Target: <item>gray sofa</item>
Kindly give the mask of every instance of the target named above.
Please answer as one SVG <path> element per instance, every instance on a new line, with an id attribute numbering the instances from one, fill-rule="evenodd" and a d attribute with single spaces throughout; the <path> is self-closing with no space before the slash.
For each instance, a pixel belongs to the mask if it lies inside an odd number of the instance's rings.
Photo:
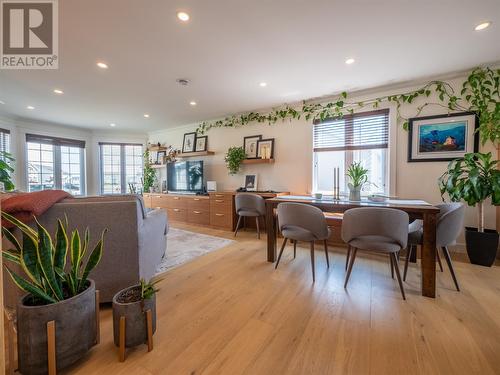
<path id="1" fill-rule="evenodd" d="M 70 231 L 77 228 L 82 236 L 86 228 L 89 228 L 91 237 L 90 252 L 99 238 L 101 231 L 106 228 L 109 230 L 105 238 L 103 255 L 99 264 L 89 276 L 96 282 L 96 289 L 100 290 L 101 302 L 110 302 L 116 292 L 126 287 L 137 283 L 141 277 L 148 280 L 154 275 L 156 267 L 161 261 L 166 249 L 166 235 L 168 231 L 168 222 L 166 213 L 162 210 L 146 210 L 142 196 L 130 195 L 120 195 L 116 196 L 107 196 L 66 199 L 56 204 L 38 218 L 53 236 L 55 231 L 58 218 L 64 218 L 65 214 L 68 219 Z M 4 293 L 6 306 L 13 307 L 21 293 L 13 284 L 8 275 L 4 275 L 5 282 Z M 4 239 L 4 249 L 6 244 Z"/>

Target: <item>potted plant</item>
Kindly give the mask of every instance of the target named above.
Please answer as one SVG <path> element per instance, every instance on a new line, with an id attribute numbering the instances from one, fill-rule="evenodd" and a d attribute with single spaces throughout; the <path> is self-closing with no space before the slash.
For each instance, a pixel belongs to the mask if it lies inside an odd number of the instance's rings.
<path id="1" fill-rule="evenodd" d="M 354 201 L 361 201 L 361 190 L 368 181 L 368 169 L 364 168 L 360 162 L 353 162 L 349 167 L 346 174 L 349 178 L 351 182 L 348 183 L 349 192 L 349 200 Z"/>
<path id="2" fill-rule="evenodd" d="M 449 163 L 447 170 L 439 179 L 439 186 L 442 197 L 447 193 L 451 201 L 457 202 L 463 200 L 470 206 L 478 206 L 478 228 L 465 227 L 465 235 L 467 252 L 471 263 L 486 266 L 490 266 L 494 263 L 498 246 L 499 236 L 497 230 L 484 229 L 484 202 L 491 197 L 491 204 L 495 206 L 500 205 L 500 172 L 497 168 L 499 160 L 492 160 L 492 153 L 470 153 L 465 155 L 463 159 L 458 159 Z"/>
<path id="3" fill-rule="evenodd" d="M 143 177 L 143 191 L 146 192 L 150 192 L 150 191 L 154 184 L 156 180 L 156 172 L 154 168 L 152 168 L 152 165 L 150 157 L 150 151 L 146 150 L 143 155 L 144 164 Z"/>
<path id="4" fill-rule="evenodd" d="M 227 152 L 225 157 L 225 161 L 230 174 L 233 175 L 239 172 L 242 161 L 246 159 L 246 155 L 245 151 L 243 147 L 230 147 Z"/>
<path id="5" fill-rule="evenodd" d="M 120 346 L 120 318 L 125 316 L 125 347 L 132 347 L 146 343 L 148 338 L 146 320 L 146 313 L 149 309 L 152 314 L 152 332 L 156 332 L 156 292 L 159 290 L 154 287 L 162 279 L 147 282 L 142 278 L 138 285 L 131 286 L 120 291 L 113 297 L 113 324 L 114 342 L 116 346 Z"/>
<path id="6" fill-rule="evenodd" d="M 81 358 L 96 342 L 96 312 L 95 283 L 87 277 L 100 261 L 103 250 L 104 231 L 91 253 L 87 253 L 90 241 L 90 234 L 88 228 L 82 240 L 77 229 L 73 231 L 69 240 L 67 235 L 68 225 L 59 219 L 54 241 L 46 230 L 37 220 L 34 229 L 6 213 L 2 213 L 2 218 L 21 231 L 21 242 L 16 238 L 10 230 L 3 228 L 4 236 L 14 247 L 3 252 L 3 258 L 20 266 L 26 277 L 24 277 L 5 266 L 7 272 L 17 286 L 28 294 L 22 297 L 17 306 L 18 358 L 20 372 L 24 374 L 46 374 L 48 370 L 47 345 L 48 345 L 47 322 L 55 321 L 56 369 L 63 369 Z"/>
<path id="7" fill-rule="evenodd" d="M 11 174 L 14 170 L 10 164 L 15 160 L 10 153 L 4 151 L 0 151 L 0 183 L 3 183 L 4 189 L 5 191 L 9 191 L 14 189 L 14 185 L 11 178 Z"/>

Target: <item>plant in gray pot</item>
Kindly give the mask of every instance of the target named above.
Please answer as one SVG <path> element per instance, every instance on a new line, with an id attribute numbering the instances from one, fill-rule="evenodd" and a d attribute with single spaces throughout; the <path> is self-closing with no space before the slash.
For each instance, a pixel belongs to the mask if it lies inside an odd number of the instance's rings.
<path id="1" fill-rule="evenodd" d="M 491 204 L 495 206 L 500 205 L 500 172 L 497 168 L 499 160 L 492 160 L 492 153 L 470 153 L 465 155 L 463 159 L 458 159 L 449 163 L 447 170 L 439 179 L 439 186 L 442 196 L 447 193 L 451 201 L 457 202 L 463 200 L 470 206 L 478 206 L 478 228 L 465 227 L 466 248 L 471 263 L 491 267 L 495 260 L 499 241 L 499 235 L 497 231 L 492 229 L 484 229 L 484 205 L 486 200 L 491 198 Z"/>
<path id="2" fill-rule="evenodd" d="M 2 252 L 3 257 L 11 263 L 13 267 L 5 267 L 7 272 L 17 286 L 28 294 L 22 297 L 17 306 L 18 357 L 20 373 L 28 375 L 52 373 L 56 370 L 64 369 L 85 355 L 90 348 L 97 343 L 97 329 L 95 283 L 87 277 L 102 258 L 104 231 L 92 251 L 88 253 L 90 234 L 87 228 L 83 240 L 76 229 L 68 240 L 68 223 L 58 220 L 57 230 L 53 241 L 45 228 L 36 221 L 34 229 L 6 213 L 2 213 L 2 218 L 21 231 L 20 242 L 11 230 L 3 228 L 3 234 L 14 247 Z M 20 271 L 13 271 L 14 267 Z"/>
<path id="3" fill-rule="evenodd" d="M 349 177 L 350 181 L 348 184 L 349 192 L 349 200 L 354 201 L 361 201 L 361 190 L 366 183 L 368 183 L 368 169 L 364 168 L 360 162 L 353 162 L 349 167 L 346 174 Z"/>
<path id="4" fill-rule="evenodd" d="M 131 286 L 120 291 L 113 297 L 113 324 L 114 342 L 120 349 L 120 360 L 124 360 L 124 354 L 125 347 L 132 347 L 143 344 L 148 343 L 148 349 L 152 350 L 152 335 L 156 330 L 156 292 L 159 292 L 154 286 L 161 281 L 161 279 L 154 281 L 147 282 L 142 278 L 138 285 Z"/>

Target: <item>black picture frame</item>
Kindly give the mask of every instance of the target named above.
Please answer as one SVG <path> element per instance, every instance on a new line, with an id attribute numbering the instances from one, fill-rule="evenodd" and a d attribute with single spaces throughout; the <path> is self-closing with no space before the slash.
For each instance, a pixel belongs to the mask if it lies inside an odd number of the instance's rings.
<path id="1" fill-rule="evenodd" d="M 270 157 L 266 159 L 274 159 L 274 146 L 275 138 L 269 138 L 267 139 L 262 139 L 257 141 L 257 158 L 262 158 L 262 156 L 260 153 L 260 145 L 264 143 L 270 143 L 271 145 L 271 150 Z"/>
<path id="2" fill-rule="evenodd" d="M 473 112 L 457 112 L 459 113 L 442 114 L 438 115 L 410 118 L 408 125 L 408 149 L 407 162 L 446 162 L 464 157 L 459 155 L 454 156 L 440 157 L 435 156 L 426 158 L 424 157 L 416 158 L 414 145 L 415 141 L 415 133 L 416 129 L 415 122 L 430 121 L 432 125 L 433 120 L 447 120 L 460 117 L 473 117 L 474 124 L 473 129 L 467 129 L 466 139 L 469 137 L 473 137 L 472 145 L 466 145 L 466 149 L 462 153 L 478 152 L 479 146 L 479 132 L 477 131 L 479 124 L 479 119 L 477 113 Z"/>
<path id="3" fill-rule="evenodd" d="M 258 157 L 258 141 L 262 139 L 262 135 L 253 135 L 255 136 L 250 136 L 244 137 L 243 147 L 246 155 L 247 155 L 246 159 L 257 159 Z M 255 152 L 250 154 L 250 156 L 247 152 L 247 144 L 251 144 L 249 143 L 253 141 L 255 142 Z"/>
<path id="4" fill-rule="evenodd" d="M 156 164 L 164 164 L 164 162 L 166 155 L 166 151 L 158 151 L 156 155 Z"/>
<path id="5" fill-rule="evenodd" d="M 195 132 L 191 132 L 189 133 L 185 133 L 183 139 L 182 153 L 188 153 L 193 152 L 195 151 L 196 143 L 196 139 L 197 133 Z M 191 137 L 192 137 L 191 146 L 193 147 L 188 147 L 188 148 L 185 146 L 189 146 L 189 142 Z"/>
<path id="6" fill-rule="evenodd" d="M 195 152 L 202 152 L 207 151 L 208 137 L 209 136 L 196 136 L 195 143 Z M 203 139 L 204 141 L 203 146 L 202 148 L 198 148 L 198 141 Z"/>

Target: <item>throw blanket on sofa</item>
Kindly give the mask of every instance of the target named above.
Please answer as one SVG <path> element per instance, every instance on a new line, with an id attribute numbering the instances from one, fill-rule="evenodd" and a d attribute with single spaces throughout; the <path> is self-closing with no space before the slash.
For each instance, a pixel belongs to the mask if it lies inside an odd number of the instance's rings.
<path id="1" fill-rule="evenodd" d="M 72 195 L 62 190 L 46 190 L 42 191 L 29 193 L 7 194 L 1 200 L 1 210 L 12 215 L 22 222 L 27 223 L 33 220 L 33 217 L 41 215 L 55 204 L 63 199 L 72 197 Z M 8 228 L 12 228 L 14 226 L 8 222 L 2 221 L 3 225 Z"/>

